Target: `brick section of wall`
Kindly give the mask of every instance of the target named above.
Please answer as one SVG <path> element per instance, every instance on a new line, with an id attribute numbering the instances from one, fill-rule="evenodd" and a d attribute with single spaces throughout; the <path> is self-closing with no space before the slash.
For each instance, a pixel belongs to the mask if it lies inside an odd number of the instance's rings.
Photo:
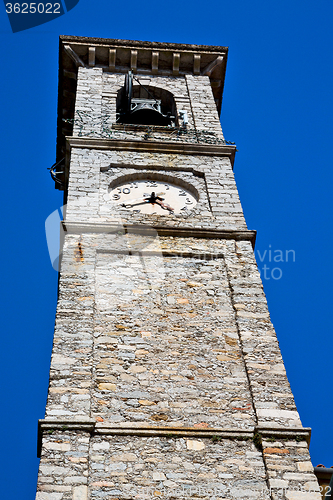
<path id="1" fill-rule="evenodd" d="M 155 429 L 160 428 L 189 428 L 253 430 L 256 425 L 283 430 L 298 427 L 302 431 L 269 315 L 253 253 L 249 244 L 233 241 L 151 237 L 121 234 L 67 235 L 64 250 L 46 418 L 62 422 L 91 418 L 99 424 L 101 431 L 108 426 Z M 135 488 L 152 487 L 168 496 L 171 488 L 201 486 L 200 498 L 212 498 L 202 490 L 221 486 L 224 497 L 234 500 L 241 497 L 240 491 L 248 491 L 247 498 L 269 498 L 265 484 L 265 468 L 272 499 L 304 500 L 320 498 L 315 493 L 317 486 L 305 442 L 270 439 L 263 442 L 263 454 L 256 451 L 251 440 L 166 437 L 110 437 L 96 435 L 91 442 L 89 464 L 91 477 L 88 498 L 130 498 Z M 75 483 L 77 474 L 84 480 L 86 472 L 63 472 L 73 462 L 67 457 L 82 458 L 77 467 L 85 467 L 85 456 L 77 455 L 76 433 L 64 430 L 43 435 L 43 448 L 37 500 L 82 500 L 79 494 L 86 495 L 85 483 Z M 282 487 L 286 489 L 284 497 L 278 496 Z"/>
<path id="2" fill-rule="evenodd" d="M 66 212 L 66 219 L 71 220 L 77 220 L 84 221 L 97 220 L 96 214 L 98 214 L 100 201 L 99 197 L 100 181 L 100 163 L 94 151 L 86 150 L 81 154 L 75 150 L 71 156 L 71 163 Z M 108 164 L 103 162 L 103 166 Z"/>
<path id="3" fill-rule="evenodd" d="M 110 73 L 103 73 L 102 101 L 102 120 L 104 125 L 110 129 L 112 128 L 112 124 L 116 123 L 116 116 L 117 108 L 116 104 L 118 91 L 124 83 L 124 76 L 122 75 Z"/>
<path id="4" fill-rule="evenodd" d="M 205 405 L 205 384 L 211 383 L 211 395 L 227 425 L 237 421 L 236 404 L 242 407 L 240 415 L 248 414 L 251 422 L 251 405 L 246 394 L 240 395 L 246 387 L 242 365 L 246 367 L 259 426 L 272 426 L 286 428 L 302 428 L 286 374 L 275 333 L 271 324 L 264 294 L 250 244 L 230 241 L 162 238 L 151 238 L 118 234 L 104 235 L 93 234 L 85 236 L 73 235 L 66 236 L 61 275 L 51 371 L 47 417 L 77 415 L 90 416 L 89 398 L 87 391 L 94 363 L 95 387 L 99 387 L 100 393 L 94 396 L 94 410 L 107 415 L 109 407 L 117 421 L 116 410 L 127 404 L 114 400 L 114 386 L 120 383 L 121 395 L 129 387 L 143 394 L 123 399 L 132 400 L 130 408 L 141 408 L 144 415 L 155 412 L 151 406 L 163 404 L 143 395 L 150 385 L 161 384 L 159 400 L 182 383 L 187 385 L 190 392 L 203 384 L 197 395 L 200 401 L 188 418 L 192 418 L 199 411 L 201 421 L 207 419 L 199 408 Z M 163 333 L 170 351 L 155 342 Z M 104 376 L 111 378 L 103 381 L 112 385 L 111 389 L 103 389 L 99 379 Z M 236 329 L 239 333 L 244 359 L 237 347 Z M 140 251 L 140 256 L 129 256 L 128 251 Z M 240 427 L 248 425 L 242 416 L 239 422 Z M 161 362 L 169 373 L 162 374 Z M 219 395 L 213 396 L 215 382 Z M 96 248 L 108 254 L 96 254 Z M 124 370 L 125 365 L 128 372 L 127 383 Z M 157 252 L 157 256 L 150 256 L 149 251 Z M 236 394 L 233 403 L 230 391 Z M 166 251 L 171 257 L 161 257 Z M 136 364 L 142 368 L 135 373 Z M 206 407 L 207 414 L 214 413 Z M 170 357 L 171 350 L 177 352 Z"/>
<path id="5" fill-rule="evenodd" d="M 145 237 L 116 234 L 66 235 L 62 265 L 46 417 L 53 418 L 93 417 L 99 421 L 124 422 L 144 422 L 149 424 L 178 425 L 192 426 L 203 422 L 212 427 L 253 428 L 255 421 L 241 352 L 238 343 L 234 312 L 223 257 L 226 244 L 210 239 L 199 245 L 197 240 Z M 141 253 L 137 256 L 129 255 L 128 251 Z M 164 258 L 161 252 L 166 252 L 171 255 Z M 106 253 L 96 253 L 96 248 Z"/>

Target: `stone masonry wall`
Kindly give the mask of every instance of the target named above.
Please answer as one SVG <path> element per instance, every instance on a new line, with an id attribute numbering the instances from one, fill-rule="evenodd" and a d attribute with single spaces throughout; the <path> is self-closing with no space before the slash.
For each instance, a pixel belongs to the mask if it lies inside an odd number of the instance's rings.
<path id="1" fill-rule="evenodd" d="M 253 428 L 255 421 L 247 379 L 237 339 L 234 313 L 222 255 L 208 261 L 200 256 L 185 257 L 154 255 L 134 255 L 103 253 L 96 256 L 96 296 L 94 370 L 96 382 L 92 392 L 92 416 L 107 422 L 133 422 L 172 426 L 191 426 L 202 424 L 212 427 Z"/>
<path id="2" fill-rule="evenodd" d="M 251 245 L 246 242 L 228 243 L 230 250 L 226 256 L 226 260 L 239 334 L 243 348 L 244 357 L 259 425 L 264 427 L 269 426 L 296 427 L 301 425 L 287 378 L 276 334 L 270 319 L 265 296 Z"/>
<path id="3" fill-rule="evenodd" d="M 110 498 L 132 499 L 137 498 L 147 499 L 154 498 L 198 498 L 206 500 L 240 498 L 260 499 L 268 498 L 268 490 L 265 479 L 265 469 L 259 452 L 251 442 L 226 440 L 221 443 L 206 439 L 162 438 L 155 437 L 139 438 L 104 436 L 97 436 L 92 439 L 90 458 L 91 476 L 91 499 Z"/>
<path id="4" fill-rule="evenodd" d="M 79 431 L 51 430 L 44 437 L 39 476 L 39 485 L 36 500 L 68 500 L 101 499 L 165 498 L 238 499 L 246 498 L 255 499 L 271 499 L 302 500 L 320 500 L 320 495 L 309 457 L 306 443 L 294 441 L 262 441 L 263 451 L 258 450 L 251 441 L 229 440 L 176 438 L 171 435 L 167 437 L 110 436 L 97 434 L 95 436 Z M 266 482 L 267 471 L 270 476 L 268 486 Z"/>
<path id="5" fill-rule="evenodd" d="M 150 401 L 140 405 L 139 400 L 148 400 L 147 393 L 140 396 L 138 388 L 144 393 L 152 386 L 156 402 L 170 395 L 170 389 L 175 391 L 175 403 L 178 397 L 176 387 L 186 385 L 193 397 L 199 398 L 194 410 L 188 414 L 191 419 L 197 410 L 201 418 L 213 418 L 215 408 L 220 419 L 227 418 L 225 425 L 247 426 L 243 416 L 237 425 L 237 415 L 247 415 L 253 425 L 252 406 L 248 398 L 253 398 L 257 421 L 262 426 L 302 427 L 299 418 L 287 378 L 273 327 L 270 321 L 267 305 L 250 244 L 241 242 L 184 238 L 147 237 L 121 234 L 117 230 L 114 234 L 67 235 L 65 241 L 51 369 L 51 377 L 47 416 L 92 415 L 91 399 L 94 393 L 85 389 L 96 376 L 96 400 L 103 400 L 102 378 L 106 377 L 111 388 L 106 390 L 107 400 L 94 407 L 108 416 L 108 407 L 116 421 L 116 391 L 120 392 L 121 398 L 134 400 L 129 407 L 153 414 L 155 403 L 159 410 L 167 405 Z M 138 393 L 138 397 L 124 397 L 126 383 Z M 202 412 L 208 387 L 211 401 L 217 401 Z M 230 399 L 229 389 L 235 393 L 234 404 Z M 67 390 L 70 379 L 74 385 L 72 390 Z"/>
<path id="6" fill-rule="evenodd" d="M 130 499 L 135 489 L 150 487 L 169 498 L 170 488 L 201 487 L 199 498 L 213 498 L 206 488 L 219 488 L 223 493 L 215 498 L 250 498 L 249 489 L 253 498 L 266 498 L 265 473 L 269 479 L 268 486 L 273 489 L 271 498 L 298 500 L 316 499 L 314 475 L 305 441 L 282 441 L 277 438 L 263 442 L 263 452 L 258 452 L 251 441 L 225 438 L 217 440 L 172 435 L 173 429 L 207 429 L 238 428 L 240 433 L 248 430 L 251 436 L 255 429 L 288 429 L 302 428 L 283 366 L 252 251 L 248 244 L 233 241 L 151 237 L 117 234 L 67 234 L 64 249 L 46 418 L 60 424 L 90 419 L 98 427 L 90 439 L 88 490 L 84 489 L 84 456 L 68 452 L 78 452 L 77 433 L 64 432 L 44 434 L 38 500 L 57 500 L 99 498 Z M 151 429 L 152 437 L 132 436 L 112 437 L 112 428 Z M 82 470 L 65 473 L 63 468 L 72 463 L 68 456 L 79 458 Z M 153 436 L 158 428 L 170 428 L 170 437 Z M 277 495 L 282 487 L 289 488 L 283 497 Z M 310 489 L 311 493 L 301 492 L 302 487 Z M 56 445 L 46 444 L 56 438 Z"/>

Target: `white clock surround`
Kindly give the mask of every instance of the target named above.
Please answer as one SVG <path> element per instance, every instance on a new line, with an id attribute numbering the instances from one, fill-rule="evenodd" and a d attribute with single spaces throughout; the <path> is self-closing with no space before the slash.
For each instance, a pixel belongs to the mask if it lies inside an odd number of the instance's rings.
<path id="1" fill-rule="evenodd" d="M 162 216 L 162 220 L 183 219 L 190 219 L 195 221 L 199 214 L 209 218 L 213 216 L 208 198 L 205 176 L 200 170 L 187 165 L 174 167 L 163 166 L 154 164 L 141 164 L 137 162 L 129 163 L 113 162 L 100 168 L 101 176 L 99 204 L 99 214 L 106 222 L 120 215 L 124 220 L 133 221 L 151 222 L 152 218 L 157 220 Z M 135 207 L 121 206 L 126 202 L 130 203 L 141 196 L 134 195 L 133 188 L 139 193 L 139 188 L 132 187 L 136 181 L 139 185 L 141 181 L 150 181 L 156 183 L 158 187 L 145 188 L 141 194 L 164 193 L 161 197 L 165 203 L 176 210 L 170 211 L 149 203 Z M 119 194 L 119 188 L 126 189 L 127 186 L 132 191 L 126 195 L 122 193 L 120 199 L 114 199 L 113 195 Z M 183 205 L 172 206 L 175 199 L 184 200 Z M 187 196 L 179 196 L 180 191 L 184 191 Z M 181 210 L 185 205 L 189 208 Z M 188 197 L 193 203 L 189 203 Z M 169 190 L 165 189 L 168 184 Z"/>

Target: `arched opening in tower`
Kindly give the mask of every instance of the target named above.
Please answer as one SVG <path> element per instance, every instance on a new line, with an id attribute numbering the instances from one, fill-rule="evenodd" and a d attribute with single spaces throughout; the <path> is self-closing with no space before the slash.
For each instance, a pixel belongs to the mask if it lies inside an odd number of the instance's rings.
<path id="1" fill-rule="evenodd" d="M 117 98 L 117 123 L 124 124 L 144 125 L 167 126 L 169 127 L 176 126 L 176 107 L 174 98 L 172 93 L 164 89 L 148 85 L 134 84 L 139 80 L 133 80 L 133 76 L 129 73 L 125 78 L 125 85 L 118 91 Z"/>

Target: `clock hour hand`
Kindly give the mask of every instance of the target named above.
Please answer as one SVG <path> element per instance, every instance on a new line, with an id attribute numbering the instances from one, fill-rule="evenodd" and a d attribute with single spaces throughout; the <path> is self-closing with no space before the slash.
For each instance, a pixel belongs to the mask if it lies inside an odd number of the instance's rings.
<path id="1" fill-rule="evenodd" d="M 165 203 L 161 202 L 160 202 L 156 200 L 155 203 L 157 203 L 162 208 L 166 210 L 169 210 L 169 212 L 174 212 L 174 209 L 169 205 Z"/>

